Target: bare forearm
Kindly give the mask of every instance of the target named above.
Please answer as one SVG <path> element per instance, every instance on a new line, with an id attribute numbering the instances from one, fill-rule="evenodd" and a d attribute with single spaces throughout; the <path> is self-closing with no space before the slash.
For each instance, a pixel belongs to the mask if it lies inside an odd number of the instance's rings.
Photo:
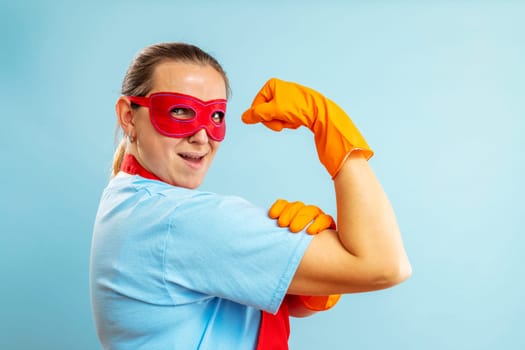
<path id="1" fill-rule="evenodd" d="M 403 245 L 395 214 L 386 195 L 369 164 L 358 152 L 353 152 L 348 158 L 334 180 L 337 200 L 338 226 L 339 238 L 342 244 L 348 252 L 360 260 L 362 264 L 366 264 L 372 278 L 388 279 L 387 283 L 398 283 L 410 275 L 411 269 Z"/>

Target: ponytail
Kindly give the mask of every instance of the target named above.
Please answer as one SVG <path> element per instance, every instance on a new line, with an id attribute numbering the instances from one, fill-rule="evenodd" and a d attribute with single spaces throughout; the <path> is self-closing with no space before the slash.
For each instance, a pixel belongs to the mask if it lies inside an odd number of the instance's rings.
<path id="1" fill-rule="evenodd" d="M 126 138 L 122 138 L 114 154 L 112 170 L 112 177 L 116 175 L 120 170 L 121 164 L 124 157 L 127 141 L 126 143 Z"/>

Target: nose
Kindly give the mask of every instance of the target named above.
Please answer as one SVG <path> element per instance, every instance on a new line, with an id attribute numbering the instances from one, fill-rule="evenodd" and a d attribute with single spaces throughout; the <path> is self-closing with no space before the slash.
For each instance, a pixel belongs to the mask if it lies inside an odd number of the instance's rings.
<path id="1" fill-rule="evenodd" d="M 188 138 L 189 142 L 192 143 L 200 144 L 204 144 L 208 143 L 209 139 L 208 135 L 205 129 L 203 128 L 202 128 Z"/>

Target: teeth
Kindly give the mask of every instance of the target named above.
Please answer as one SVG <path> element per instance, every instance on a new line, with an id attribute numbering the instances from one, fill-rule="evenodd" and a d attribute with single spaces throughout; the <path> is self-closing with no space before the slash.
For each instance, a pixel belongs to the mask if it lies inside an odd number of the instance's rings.
<path id="1" fill-rule="evenodd" d="M 182 157 L 186 159 L 195 159 L 197 160 L 202 158 L 203 156 L 187 154 L 181 154 L 181 158 Z"/>

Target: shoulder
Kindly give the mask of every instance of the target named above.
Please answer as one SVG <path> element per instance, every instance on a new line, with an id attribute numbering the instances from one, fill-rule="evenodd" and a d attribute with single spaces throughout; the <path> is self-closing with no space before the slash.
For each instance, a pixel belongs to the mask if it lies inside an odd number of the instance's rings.
<path id="1" fill-rule="evenodd" d="M 213 192 L 189 189 L 173 186 L 160 181 L 152 180 L 137 176 L 119 173 L 109 183 L 104 192 L 104 197 L 118 197 L 118 201 L 126 201 L 138 204 L 143 207 L 150 205 L 154 205 L 156 209 L 171 212 L 175 209 L 180 216 L 188 215 L 191 211 L 192 216 L 197 217 L 201 214 L 205 215 L 209 220 L 216 216 L 220 218 L 235 216 L 247 210 L 252 211 L 265 211 L 243 198 L 238 196 L 230 195 L 224 195 Z"/>

